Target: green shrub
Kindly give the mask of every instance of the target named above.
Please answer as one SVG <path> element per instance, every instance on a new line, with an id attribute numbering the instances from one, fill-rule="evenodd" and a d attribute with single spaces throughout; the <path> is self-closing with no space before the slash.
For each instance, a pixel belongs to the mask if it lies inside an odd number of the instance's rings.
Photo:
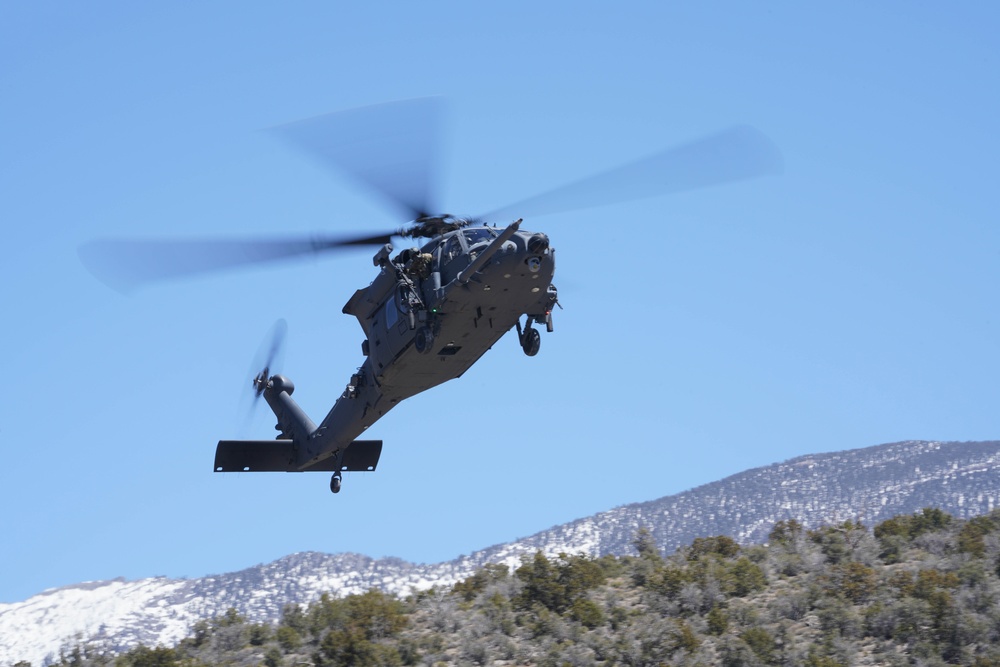
<path id="1" fill-rule="evenodd" d="M 549 610 L 560 614 L 566 611 L 589 590 L 604 583 L 605 579 L 604 569 L 596 562 L 588 557 L 579 555 L 569 556 L 561 553 L 557 561 L 551 561 L 540 552 L 536 552 L 535 556 L 516 570 L 515 574 L 525 585 L 514 601 L 519 608 L 528 609 L 537 604 Z"/>
<path id="2" fill-rule="evenodd" d="M 762 568 L 744 556 L 737 560 L 730 569 L 726 589 L 729 594 L 736 597 L 743 597 L 767 587 L 767 578 Z"/>
<path id="3" fill-rule="evenodd" d="M 776 643 L 774 638 L 766 629 L 759 627 L 754 627 L 746 630 L 738 635 L 763 662 L 768 663 L 773 661 L 776 648 Z"/>
<path id="4" fill-rule="evenodd" d="M 572 606 L 570 612 L 570 617 L 590 629 L 603 625 L 604 621 L 604 615 L 600 607 L 594 601 L 584 598 L 575 601 Z"/>
<path id="5" fill-rule="evenodd" d="M 731 558 L 737 555 L 740 550 L 739 544 L 731 538 L 723 535 L 712 537 L 696 538 L 688 549 L 687 554 L 687 558 L 692 561 L 697 560 L 705 556 L 717 556 L 723 558 Z"/>

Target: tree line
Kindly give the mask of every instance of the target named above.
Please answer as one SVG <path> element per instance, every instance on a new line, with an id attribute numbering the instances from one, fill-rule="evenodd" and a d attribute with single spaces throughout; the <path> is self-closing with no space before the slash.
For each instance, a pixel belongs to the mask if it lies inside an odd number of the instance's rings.
<path id="1" fill-rule="evenodd" d="M 436 588 L 401 598 L 375 590 L 342 598 L 325 595 L 309 605 L 288 605 L 277 623 L 254 623 L 234 611 L 196 623 L 188 637 L 173 647 L 138 646 L 118 655 L 87 644 L 63 652 L 57 667 L 138 667 L 269 666 L 539 665 L 553 667 L 694 665 L 845 667 L 855 664 L 1000 667 L 1000 511 L 964 521 L 929 507 L 912 515 L 900 515 L 870 527 L 853 520 L 807 529 L 795 518 L 776 522 L 765 545 L 741 545 L 726 536 L 703 537 L 669 555 L 661 552 L 648 529 L 639 527 L 632 542 L 634 553 L 628 556 L 530 555 L 516 568 L 489 564 L 454 586 Z"/>

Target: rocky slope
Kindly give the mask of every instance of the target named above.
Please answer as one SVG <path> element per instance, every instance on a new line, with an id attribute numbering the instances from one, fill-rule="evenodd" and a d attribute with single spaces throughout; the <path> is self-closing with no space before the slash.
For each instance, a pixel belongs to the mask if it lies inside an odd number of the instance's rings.
<path id="1" fill-rule="evenodd" d="M 631 542 L 638 526 L 648 526 L 661 549 L 669 552 L 699 536 L 728 535 L 741 542 L 762 542 L 775 521 L 794 517 L 810 528 L 827 522 L 860 519 L 868 526 L 891 516 L 933 506 L 963 518 L 986 513 L 1000 503 L 1000 442 L 954 443 L 912 441 L 827 454 L 811 455 L 751 470 L 691 490 L 652 501 L 624 506 L 553 528 L 516 542 L 496 546 L 444 563 L 420 566 L 397 559 L 376 560 L 355 554 L 297 554 L 238 572 L 186 580 L 159 578 L 88 583 L 47 591 L 20 603 L 0 605 L 0 666 L 26 660 L 37 666 L 53 660 L 61 649 L 84 641 L 119 650 L 141 643 L 170 645 L 184 636 L 195 621 L 217 615 L 232 607 L 253 621 L 276 620 L 287 602 L 309 603 L 325 592 L 341 595 L 362 592 L 373 587 L 404 595 L 412 591 L 454 584 L 488 561 L 518 565 L 521 555 L 539 550 L 548 553 L 626 554 L 632 550 Z"/>

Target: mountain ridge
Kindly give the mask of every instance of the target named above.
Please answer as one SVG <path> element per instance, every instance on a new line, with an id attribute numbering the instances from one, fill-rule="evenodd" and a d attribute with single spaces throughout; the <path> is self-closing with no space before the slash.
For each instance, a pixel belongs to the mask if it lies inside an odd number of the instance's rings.
<path id="1" fill-rule="evenodd" d="M 0 666 L 27 659 L 37 666 L 58 657 L 59 650 L 84 641 L 116 652 L 141 643 L 171 645 L 185 636 L 193 623 L 235 609 L 252 621 L 277 621 L 285 604 L 311 602 L 326 592 L 341 596 L 374 588 L 401 595 L 436 586 L 452 586 L 488 562 L 517 566 L 522 556 L 539 550 L 546 554 L 583 553 L 592 556 L 630 554 L 635 533 L 640 526 L 648 528 L 661 551 L 670 552 L 700 536 L 727 535 L 742 543 L 764 541 L 772 525 L 782 519 L 797 518 L 808 527 L 851 518 L 870 524 L 932 505 L 962 518 L 987 513 L 1000 504 L 1000 441 L 970 442 L 909 441 L 823 454 L 810 454 L 746 471 L 655 500 L 624 505 L 548 529 L 519 540 L 494 545 L 438 564 L 414 564 L 393 556 L 377 559 L 354 553 L 329 554 L 302 552 L 234 572 L 189 579 L 154 577 L 131 581 L 120 579 L 83 583 L 45 591 L 20 603 L 0 604 Z"/>

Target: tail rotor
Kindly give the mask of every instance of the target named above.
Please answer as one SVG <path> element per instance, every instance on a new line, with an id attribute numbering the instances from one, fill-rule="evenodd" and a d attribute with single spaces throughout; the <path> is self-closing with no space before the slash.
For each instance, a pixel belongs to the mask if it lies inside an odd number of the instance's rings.
<path id="1" fill-rule="evenodd" d="M 271 327 L 260 344 L 251 364 L 248 374 L 252 379 L 249 385 L 249 392 L 244 391 L 245 401 L 249 403 L 244 423 L 249 423 L 253 415 L 270 378 L 281 369 L 284 357 L 284 343 L 287 333 L 287 322 L 283 319 L 278 319 Z"/>

